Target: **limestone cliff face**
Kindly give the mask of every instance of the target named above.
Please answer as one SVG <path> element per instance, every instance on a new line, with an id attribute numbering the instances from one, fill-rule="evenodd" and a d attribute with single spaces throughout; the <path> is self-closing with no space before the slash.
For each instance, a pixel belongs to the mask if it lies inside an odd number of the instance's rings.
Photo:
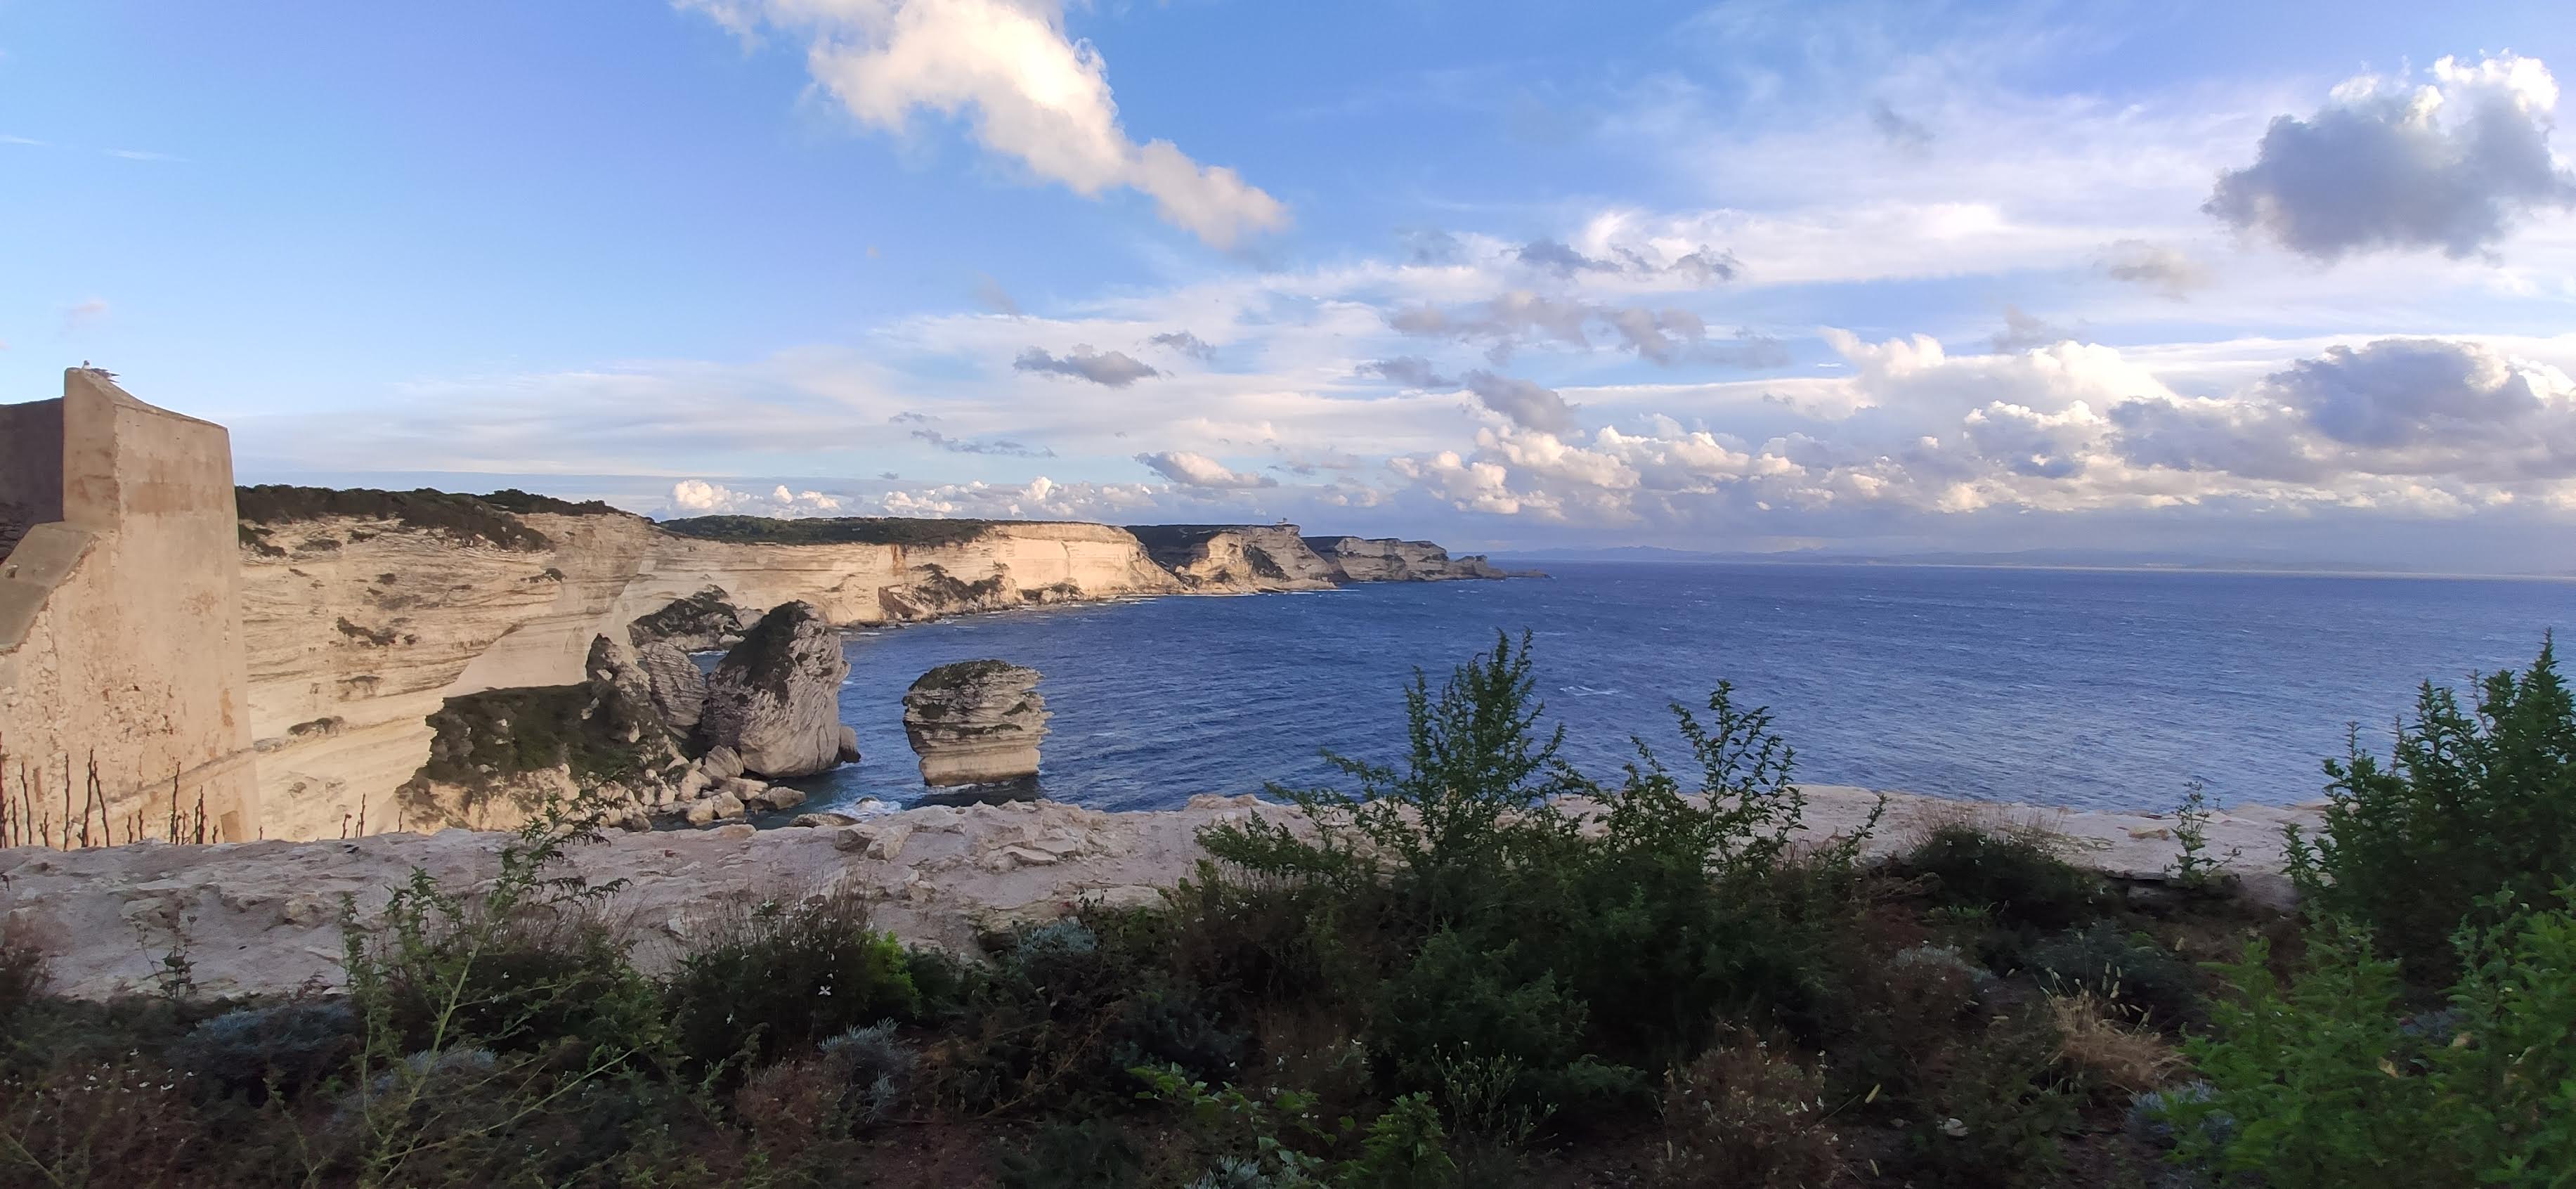
<path id="1" fill-rule="evenodd" d="M 1174 525 L 1132 526 L 1128 531 L 1143 544 L 1153 559 L 1191 590 L 1208 593 L 1240 593 L 1329 589 L 1339 584 L 1338 572 L 1308 546 L 1295 525 L 1282 524 L 1267 526 Z"/>
<path id="2" fill-rule="evenodd" d="M 246 504 L 241 563 L 251 714 L 268 837 L 331 837 L 363 818 L 370 830 L 418 825 L 395 794 L 429 759 L 432 716 L 454 695 L 580 682 L 589 648 L 598 636 L 700 649 L 725 643 L 726 629 L 790 601 L 808 602 L 835 624 L 911 621 L 1007 607 L 1187 590 L 1121 529 L 1092 524 L 1001 524 L 927 543 L 776 544 L 691 538 L 604 508 L 576 512 L 472 510 L 473 497 L 362 499 L 348 492 Z"/>
<path id="3" fill-rule="evenodd" d="M 370 830 L 419 826 L 396 794 L 431 759 L 432 717 L 454 696 L 581 683 L 592 645 L 603 636 L 633 645 L 666 713 L 697 702 L 667 651 L 721 647 L 772 608 L 801 600 L 834 625 L 908 621 L 1041 604 L 1147 595 L 1324 589 L 1346 582 L 1477 576 L 1478 559 L 1450 560 L 1436 545 L 1362 541 L 1322 558 L 1291 526 L 1160 526 L 1130 530 L 1084 523 L 850 522 L 846 532 L 747 521 L 729 539 L 686 521 L 670 528 L 611 509 L 524 496 L 246 489 L 239 551 L 250 714 L 266 837 L 331 837 L 363 818 Z"/>
<path id="4" fill-rule="evenodd" d="M 1481 556 L 1451 557 L 1445 548 L 1427 541 L 1340 536 L 1304 538 L 1304 543 L 1345 581 L 1360 582 L 1399 581 L 1437 581 L 1471 579 L 1499 579 L 1507 576 Z"/>

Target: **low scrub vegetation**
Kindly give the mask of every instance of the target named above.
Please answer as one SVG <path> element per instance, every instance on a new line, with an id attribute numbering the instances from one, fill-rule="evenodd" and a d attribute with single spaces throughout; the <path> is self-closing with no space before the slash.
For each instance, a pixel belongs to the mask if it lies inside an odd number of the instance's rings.
<path id="1" fill-rule="evenodd" d="M 2082 868 L 2043 829 L 1967 818 L 1899 839 L 1812 830 L 1788 743 L 1723 684 L 1605 782 L 1567 768 L 1534 700 L 1527 643 L 1503 640 L 1438 686 L 1416 680 L 1396 763 L 1338 759 L 1340 786 L 1278 792 L 1300 815 L 1231 821 L 1202 836 L 1210 858 L 1152 908 L 1079 907 L 1059 920 L 993 932 L 972 955 L 910 950 L 873 929 L 860 899 L 789 893 L 683 926 L 687 949 L 647 975 L 614 919 L 615 889 L 569 879 L 559 859 L 588 829 L 562 813 L 529 827 L 474 896 L 416 877 L 378 917 L 349 921 L 346 989 L 262 1004 L 201 1001 L 176 962 L 167 992 L 96 1004 L 48 997 L 32 946 L 0 936 L 0 1183 L 67 1185 L 935 1185 L 1390 1189 L 1484 1186 L 2563 1186 L 2576 1162 L 2576 930 L 2564 846 L 2489 832 L 2532 829 L 2568 797 L 2570 715 L 2551 660 L 2485 683 L 2473 712 L 2432 690 L 2386 766 L 2357 754 L 2330 767 L 2339 809 L 2297 850 L 2306 906 L 2289 917 L 2232 898 L 2218 857 L 2191 850 L 2152 896 Z M 2387 886 L 2421 869 L 2398 839 L 2456 856 L 2429 905 Z"/>

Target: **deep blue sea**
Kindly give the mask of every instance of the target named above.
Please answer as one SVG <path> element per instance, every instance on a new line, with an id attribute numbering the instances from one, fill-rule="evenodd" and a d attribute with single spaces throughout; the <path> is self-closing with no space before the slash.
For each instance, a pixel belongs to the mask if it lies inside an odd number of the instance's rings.
<path id="1" fill-rule="evenodd" d="M 2527 665 L 2547 628 L 2576 626 L 2576 582 L 1931 567 L 1552 563 L 1548 580 L 1366 585 L 1317 594 L 1169 598 L 1016 612 L 850 634 L 843 710 L 867 758 L 808 782 L 812 810 L 871 796 L 905 802 L 925 794 L 900 727 L 901 693 L 935 664 L 990 656 L 1040 669 L 1053 721 L 1040 784 L 1049 798 L 1100 808 L 1169 808 L 1199 794 L 1330 781 L 1319 748 L 1385 760 L 1402 750 L 1402 690 L 1418 666 L 1438 679 L 1503 632 L 1532 631 L 1547 717 L 1567 727 L 1566 756 L 1590 774 L 1614 776 L 1634 733 L 1669 744 L 1668 702 L 1699 704 L 1722 677 L 1748 702 L 1769 705 L 1797 753 L 1801 781 L 2082 807 L 2166 810 L 2195 777 L 2220 801 L 2302 802 L 2321 795 L 2320 757 L 2342 752 L 2347 722 L 2380 741 L 2423 679 L 2458 685 L 2472 671 Z"/>

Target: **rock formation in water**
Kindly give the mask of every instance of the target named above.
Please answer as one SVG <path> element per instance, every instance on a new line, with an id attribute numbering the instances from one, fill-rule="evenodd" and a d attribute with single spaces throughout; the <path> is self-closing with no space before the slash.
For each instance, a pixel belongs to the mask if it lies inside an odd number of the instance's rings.
<path id="1" fill-rule="evenodd" d="M 997 660 L 976 660 L 935 667 L 916 680 L 904 695 L 904 725 L 908 740 L 918 756 L 924 783 L 936 787 L 998 782 L 1036 776 L 1040 762 L 1039 747 L 1047 731 L 1048 711 L 1035 687 L 1041 676 L 1038 671 Z"/>
<path id="2" fill-rule="evenodd" d="M 811 603 L 787 602 L 765 614 L 717 666 L 708 681 L 697 735 L 709 748 L 724 747 L 739 755 L 744 772 L 770 778 L 808 775 L 830 769 L 855 749 L 853 734 L 838 721 L 838 697 L 849 670 L 839 633 Z"/>

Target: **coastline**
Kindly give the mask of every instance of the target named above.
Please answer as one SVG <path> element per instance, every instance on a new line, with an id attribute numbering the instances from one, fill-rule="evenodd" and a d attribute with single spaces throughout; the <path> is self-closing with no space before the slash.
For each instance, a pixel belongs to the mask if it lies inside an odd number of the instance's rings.
<path id="1" fill-rule="evenodd" d="M 605 909 L 651 969 L 706 917 L 728 907 L 835 891 L 855 892 L 870 901 L 877 925 L 907 942 L 965 951 L 983 929 L 1059 916 L 1081 901 L 1148 905 L 1205 857 L 1195 838 L 1205 826 L 1253 815 L 1289 820 L 1298 810 L 1252 797 L 1201 795 L 1179 810 L 1107 812 L 1046 801 L 906 808 L 848 826 L 760 829 L 740 824 L 702 831 L 619 834 L 571 849 L 570 865 L 592 884 L 625 881 Z M 451 829 L 432 834 L 388 833 L 341 840 L 0 850 L 0 914 L 31 933 L 50 958 L 56 992 L 88 1000 L 153 989 L 173 949 L 185 954 L 198 989 L 212 995 L 278 995 L 334 985 L 340 972 L 343 897 L 364 917 L 381 909 L 391 888 L 417 868 L 454 887 L 491 879 L 510 834 Z M 2062 837 L 2068 860 L 2122 879 L 2154 882 L 2174 857 L 2173 815 L 1967 801 L 1820 784 L 1808 787 L 1807 837 L 1819 839 L 1852 829 L 1886 796 L 1887 811 L 1865 852 L 1876 857 L 1900 849 L 1930 825 L 1961 818 L 2002 827 L 2036 826 Z M 2276 905 L 2290 902 L 2281 867 L 2281 826 L 2315 822 L 2314 809 L 2249 805 L 2216 813 L 2207 824 L 2210 854 L 2242 853 L 2229 864 L 2249 898 Z"/>

